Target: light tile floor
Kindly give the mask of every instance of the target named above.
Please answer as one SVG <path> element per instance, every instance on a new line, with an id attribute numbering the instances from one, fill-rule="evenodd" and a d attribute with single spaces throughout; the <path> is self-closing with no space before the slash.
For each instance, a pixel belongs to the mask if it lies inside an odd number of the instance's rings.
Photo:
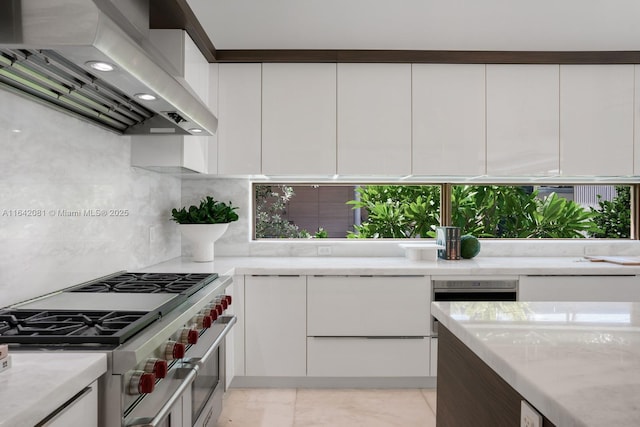
<path id="1" fill-rule="evenodd" d="M 225 396 L 222 413 L 216 427 L 319 427 L 323 426 L 342 427 L 435 427 L 436 393 L 434 389 L 271 389 L 231 389 Z"/>

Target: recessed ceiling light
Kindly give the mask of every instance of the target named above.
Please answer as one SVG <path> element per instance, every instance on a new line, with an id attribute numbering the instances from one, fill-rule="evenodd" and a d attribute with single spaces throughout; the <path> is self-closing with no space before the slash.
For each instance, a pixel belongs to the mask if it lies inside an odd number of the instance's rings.
<path id="1" fill-rule="evenodd" d="M 189 132 L 194 133 L 199 133 L 203 132 L 203 130 L 199 128 L 193 128 L 189 129 Z"/>
<path id="2" fill-rule="evenodd" d="M 151 101 L 156 100 L 156 96 L 146 93 L 139 93 L 134 95 L 136 98 L 145 101 Z"/>
<path id="3" fill-rule="evenodd" d="M 106 62 L 98 61 L 88 61 L 90 62 L 86 62 L 86 65 L 97 71 L 107 72 L 115 70 L 116 67 L 112 64 Z"/>

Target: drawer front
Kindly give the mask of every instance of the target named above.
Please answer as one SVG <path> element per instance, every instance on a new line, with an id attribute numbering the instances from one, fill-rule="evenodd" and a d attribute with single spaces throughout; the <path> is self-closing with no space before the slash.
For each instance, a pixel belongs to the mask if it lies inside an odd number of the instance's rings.
<path id="1" fill-rule="evenodd" d="M 430 362 L 430 338 L 320 338 L 308 337 L 307 342 L 307 375 L 319 377 L 418 377 L 429 376 Z"/>
<path id="2" fill-rule="evenodd" d="M 430 282 L 429 277 L 370 277 L 349 276 L 345 277 L 308 277 L 307 324 L 307 336 L 425 336 L 430 334 Z"/>

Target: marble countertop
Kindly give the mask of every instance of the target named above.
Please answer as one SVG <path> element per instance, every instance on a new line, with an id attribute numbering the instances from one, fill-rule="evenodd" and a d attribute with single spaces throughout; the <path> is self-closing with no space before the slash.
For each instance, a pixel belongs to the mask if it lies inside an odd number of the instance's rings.
<path id="1" fill-rule="evenodd" d="M 536 302 L 474 302 L 437 302 L 432 304 L 432 314 L 508 383 L 551 421 L 558 426 L 640 426 L 640 406 L 637 399 L 640 394 L 640 303 Z"/>
<path id="2" fill-rule="evenodd" d="M 169 260 L 165 262 L 150 266 L 140 271 L 155 272 L 190 273 L 192 272 L 247 275 L 251 274 L 260 275 L 288 274 L 293 275 L 342 275 L 346 274 L 361 275 L 425 275 L 444 276 L 467 275 L 525 275 L 529 274 L 566 275 L 609 275 L 640 274 L 640 266 L 626 266 L 602 262 L 590 262 L 581 257 L 478 257 L 468 260 L 458 260 L 454 261 L 438 260 L 434 262 L 419 260 L 412 260 L 402 257 L 219 257 L 213 262 L 193 262 L 188 256 Z"/>
<path id="3" fill-rule="evenodd" d="M 0 373 L 0 426 L 4 427 L 27 426 L 32 426 L 39 422 L 62 405 L 80 391 L 107 371 L 107 359 L 104 353 L 45 352 L 37 353 L 31 353 L 18 351 L 9 351 L 12 358 L 12 367 Z"/>

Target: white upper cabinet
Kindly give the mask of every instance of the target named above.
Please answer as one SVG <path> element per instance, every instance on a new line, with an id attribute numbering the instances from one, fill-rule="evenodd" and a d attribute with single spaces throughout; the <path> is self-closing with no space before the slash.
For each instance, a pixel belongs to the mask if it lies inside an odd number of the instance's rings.
<path id="1" fill-rule="evenodd" d="M 610 176 L 632 175 L 634 163 L 633 139 L 634 127 L 634 65 L 561 65 L 560 70 L 560 119 L 562 125 L 560 131 L 560 166 L 562 175 L 587 175 Z"/>
<path id="2" fill-rule="evenodd" d="M 635 86 L 634 107 L 634 175 L 640 175 L 640 65 L 635 65 L 634 70 L 635 76 L 634 81 L 637 82 Z"/>
<path id="3" fill-rule="evenodd" d="M 219 122 L 217 135 L 218 139 L 217 166 L 218 174 L 261 174 L 261 64 L 251 63 L 241 64 L 219 64 L 218 104 Z"/>
<path id="4" fill-rule="evenodd" d="M 407 175 L 411 173 L 411 64 L 359 64 L 339 63 L 337 67 L 337 173 L 343 175 Z"/>
<path id="5" fill-rule="evenodd" d="M 209 90 L 208 105 L 216 117 L 219 117 L 218 102 L 219 64 L 217 63 L 210 64 L 208 69 L 209 75 Z M 208 137 L 208 152 L 207 161 L 208 165 L 207 169 L 209 174 L 218 174 L 218 131 L 213 135 Z"/>
<path id="6" fill-rule="evenodd" d="M 413 64 L 412 69 L 412 124 L 413 140 L 412 173 L 416 175 L 482 175 L 486 173 L 485 148 L 485 64 Z"/>
<path id="7" fill-rule="evenodd" d="M 487 174 L 497 176 L 516 176 L 527 175 L 542 176 L 557 175 L 559 168 L 559 65 L 486 65 L 487 117 Z"/>
<path id="8" fill-rule="evenodd" d="M 332 175 L 336 173 L 336 64 L 293 64 L 265 63 L 262 67 L 262 173 L 266 175 Z"/>

